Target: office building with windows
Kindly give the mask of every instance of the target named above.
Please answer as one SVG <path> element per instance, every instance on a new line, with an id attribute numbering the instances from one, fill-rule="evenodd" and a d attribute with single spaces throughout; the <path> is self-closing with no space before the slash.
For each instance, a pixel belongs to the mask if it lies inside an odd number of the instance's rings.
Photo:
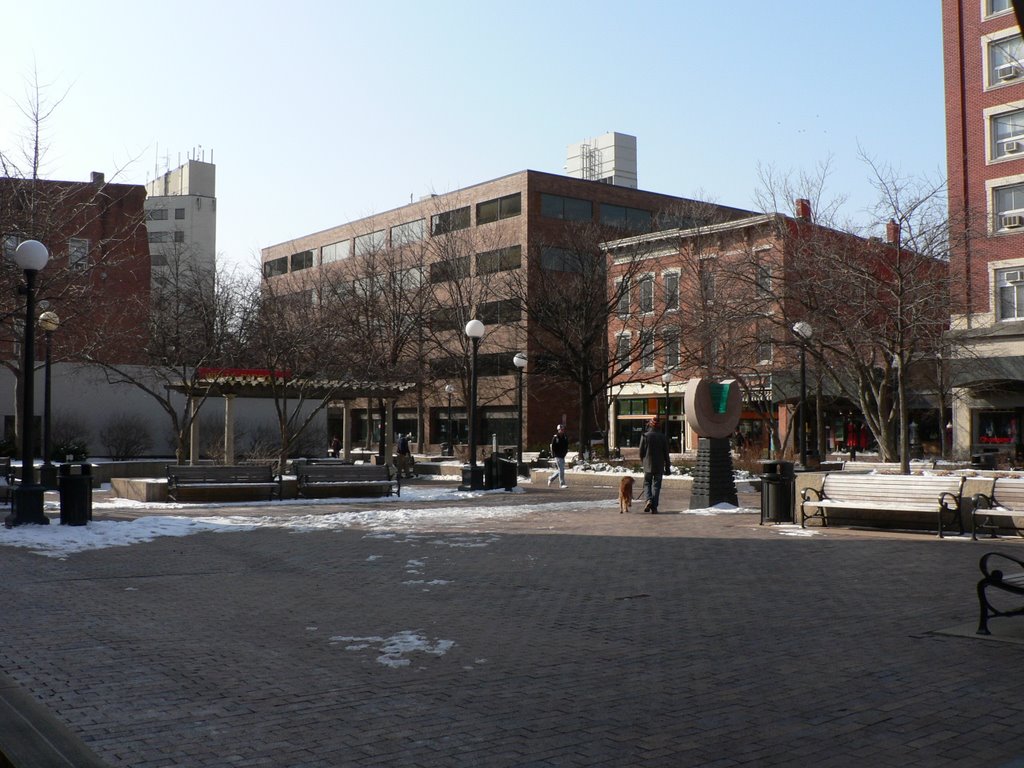
<path id="1" fill-rule="evenodd" d="M 954 400 L 953 436 L 955 451 L 962 455 L 996 451 L 1020 457 L 1024 454 L 1024 162 L 1024 43 L 1011 0 L 942 0 L 951 250 L 952 309 L 950 347 L 954 359 L 951 372 Z"/>
<path id="2" fill-rule="evenodd" d="M 566 245 L 581 224 L 596 226 L 603 240 L 678 224 L 678 212 L 694 203 L 681 198 L 601 182 L 527 170 L 443 194 L 429 196 L 405 206 L 262 249 L 263 279 L 299 290 L 303 276 L 341 268 L 337 265 L 384 250 L 421 248 L 426 255 L 423 279 L 436 283 L 454 280 L 488 282 L 489 289 L 476 291 L 473 306 L 453 306 L 436 311 L 430 325 L 461 335 L 463 326 L 453 320 L 477 316 L 489 329 L 480 346 L 480 445 L 490 445 L 493 434 L 500 447 L 515 445 L 516 400 L 514 352 L 525 352 L 528 359 L 524 400 L 524 444 L 529 451 L 546 445 L 557 423 L 566 421 L 571 437 L 579 438 L 578 399 L 572 387 L 538 374 L 536 332 L 519 305 L 500 292 L 501 277 L 523 274 L 532 286 L 566 268 Z M 420 394 L 422 410 L 411 396 L 399 403 L 396 431 L 414 433 L 427 451 L 447 442 L 448 397 L 444 386 L 456 384 L 454 373 L 464 360 L 433 360 L 430 384 Z M 335 409 L 329 417 L 332 432 L 345 430 L 355 445 L 379 429 L 367 407 L 344 408 L 345 425 Z M 454 441 L 463 443 L 466 433 L 466 409 L 461 388 L 457 387 L 453 403 Z M 750 212 L 713 205 L 721 218 L 747 216 Z M 444 244 L 460 237 L 464 255 L 451 259 L 452 249 Z M 594 417 L 595 426 L 603 428 L 604 412 Z"/>

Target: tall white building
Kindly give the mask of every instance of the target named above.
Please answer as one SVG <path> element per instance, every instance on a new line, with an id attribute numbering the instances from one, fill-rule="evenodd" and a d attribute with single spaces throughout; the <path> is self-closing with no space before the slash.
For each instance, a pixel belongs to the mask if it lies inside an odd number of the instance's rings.
<path id="1" fill-rule="evenodd" d="M 637 140 L 635 136 L 614 132 L 568 146 L 565 173 L 570 177 L 601 182 L 634 189 L 638 188 L 637 165 Z"/>
<path id="2" fill-rule="evenodd" d="M 144 205 L 152 265 L 152 277 L 154 284 L 168 278 L 173 268 L 194 267 L 198 273 L 209 275 L 211 288 L 215 271 L 216 227 L 215 164 L 191 159 L 175 169 L 168 171 L 146 184 L 147 198 Z"/>

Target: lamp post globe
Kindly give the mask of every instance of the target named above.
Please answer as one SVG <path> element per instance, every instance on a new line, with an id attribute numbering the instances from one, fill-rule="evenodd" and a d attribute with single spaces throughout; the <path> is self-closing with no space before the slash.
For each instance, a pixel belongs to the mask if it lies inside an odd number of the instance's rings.
<path id="1" fill-rule="evenodd" d="M 478 350 L 480 342 L 486 331 L 485 325 L 479 319 L 473 318 L 467 322 L 464 330 L 471 343 L 470 399 L 469 406 L 469 464 L 463 468 L 463 487 L 472 490 L 478 490 L 484 488 L 482 469 L 477 467 L 476 458 L 476 452 L 478 439 L 477 426 L 477 383 L 478 375 L 477 366 Z"/>
<path id="2" fill-rule="evenodd" d="M 34 439 L 33 430 L 34 408 L 35 326 L 36 319 L 35 294 L 35 281 L 37 273 L 46 266 L 50 256 L 46 246 L 35 240 L 26 240 L 19 244 L 14 251 L 13 260 L 24 271 L 25 285 L 19 291 L 25 298 L 26 309 L 23 339 L 21 437 L 22 482 L 12 493 L 12 511 L 5 519 L 6 528 L 28 523 L 48 524 L 49 520 L 43 512 L 43 487 L 35 483 L 34 468 Z"/>
<path id="3" fill-rule="evenodd" d="M 524 370 L 527 365 L 528 359 L 525 353 L 519 352 L 514 355 L 513 362 L 516 370 L 517 386 L 517 474 L 523 474 L 523 376 Z"/>

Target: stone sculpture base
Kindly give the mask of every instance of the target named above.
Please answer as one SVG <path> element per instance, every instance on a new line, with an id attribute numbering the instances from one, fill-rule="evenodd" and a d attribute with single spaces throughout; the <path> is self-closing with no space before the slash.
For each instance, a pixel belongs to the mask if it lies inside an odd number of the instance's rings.
<path id="1" fill-rule="evenodd" d="M 699 438 L 697 462 L 695 467 L 690 500 L 690 509 L 703 509 L 722 503 L 738 506 L 738 499 L 734 480 L 729 438 Z"/>

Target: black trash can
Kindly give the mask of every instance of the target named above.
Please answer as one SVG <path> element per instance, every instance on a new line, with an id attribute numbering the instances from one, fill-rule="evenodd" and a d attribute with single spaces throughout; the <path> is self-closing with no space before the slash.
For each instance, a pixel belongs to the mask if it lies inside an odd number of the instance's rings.
<path id="1" fill-rule="evenodd" d="M 498 485 L 494 487 L 500 487 L 507 491 L 509 491 L 516 487 L 518 479 L 517 462 L 513 459 L 505 459 L 503 458 L 498 460 Z"/>
<path id="2" fill-rule="evenodd" d="M 794 463 L 786 461 L 763 462 L 764 472 L 761 476 L 761 525 L 766 521 L 776 523 L 793 522 L 793 504 L 795 481 Z"/>
<path id="3" fill-rule="evenodd" d="M 488 456 L 483 461 L 484 470 L 483 473 L 483 481 L 484 489 L 489 490 L 499 487 L 496 475 L 497 469 L 497 462 L 495 456 Z"/>
<path id="4" fill-rule="evenodd" d="M 59 467 L 58 485 L 60 509 L 60 524 L 73 526 L 84 525 L 92 519 L 92 487 L 91 466 L 87 464 L 76 465 L 65 463 Z M 76 466 L 78 468 L 77 473 L 72 472 Z"/>

